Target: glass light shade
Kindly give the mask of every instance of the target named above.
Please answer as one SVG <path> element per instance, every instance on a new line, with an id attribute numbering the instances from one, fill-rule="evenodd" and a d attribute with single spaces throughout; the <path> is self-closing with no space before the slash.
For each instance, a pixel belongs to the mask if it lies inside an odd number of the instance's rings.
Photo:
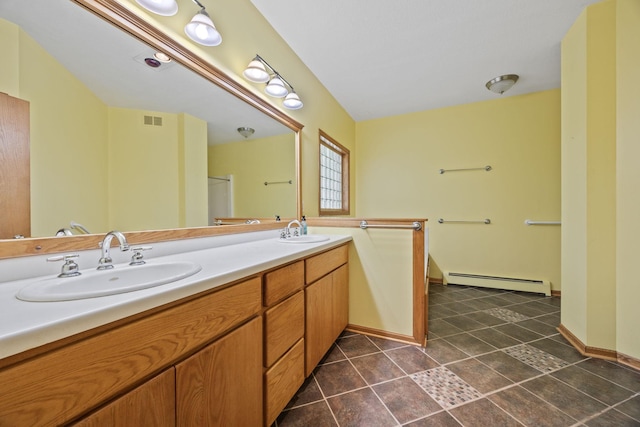
<path id="1" fill-rule="evenodd" d="M 244 71 L 243 74 L 245 78 L 253 82 L 260 83 L 266 83 L 269 79 L 270 76 L 265 67 L 263 63 L 258 60 L 252 60 Z"/>
<path id="2" fill-rule="evenodd" d="M 283 106 L 288 109 L 295 110 L 299 109 L 303 107 L 303 104 L 299 97 L 295 92 L 290 92 L 285 98 L 283 102 Z"/>
<path id="3" fill-rule="evenodd" d="M 137 3 L 146 9 L 154 13 L 164 16 L 171 16 L 176 14 L 178 10 L 178 6 L 176 0 L 136 0 Z"/>
<path id="4" fill-rule="evenodd" d="M 268 95 L 279 98 L 285 97 L 289 93 L 285 85 L 281 79 L 276 76 L 271 79 L 265 89 L 265 91 Z"/>
<path id="5" fill-rule="evenodd" d="M 190 38 L 197 43 L 207 46 L 217 46 L 222 43 L 222 38 L 220 34 L 216 29 L 212 21 L 206 11 L 203 9 L 197 13 L 191 21 L 185 27 L 185 32 L 188 36 Z"/>
<path id="6" fill-rule="evenodd" d="M 493 79 L 486 83 L 486 87 L 491 91 L 500 94 L 502 94 L 513 86 L 518 80 L 519 76 L 514 74 L 510 74 L 497 77 Z"/>

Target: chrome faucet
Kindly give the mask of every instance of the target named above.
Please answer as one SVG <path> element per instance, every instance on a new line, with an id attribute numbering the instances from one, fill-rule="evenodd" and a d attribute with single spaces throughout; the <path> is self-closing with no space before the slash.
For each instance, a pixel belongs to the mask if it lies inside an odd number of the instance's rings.
<path id="1" fill-rule="evenodd" d="M 283 232 L 284 236 L 281 235 L 281 238 L 286 238 L 284 239 L 291 237 L 291 227 L 294 223 L 298 225 L 298 229 L 293 231 L 293 236 L 297 236 L 302 234 L 301 233 L 302 226 L 299 220 L 295 219 L 291 221 L 290 221 L 287 226 L 284 230 Z"/>
<path id="2" fill-rule="evenodd" d="M 129 251 L 129 245 L 126 240 L 125 236 L 121 232 L 113 230 L 107 233 L 104 238 L 100 246 L 102 249 L 102 255 L 99 260 L 99 264 L 97 268 L 99 270 L 109 269 L 113 268 L 112 259 L 109 252 L 111 241 L 115 236 L 117 238 L 120 244 L 120 251 Z"/>

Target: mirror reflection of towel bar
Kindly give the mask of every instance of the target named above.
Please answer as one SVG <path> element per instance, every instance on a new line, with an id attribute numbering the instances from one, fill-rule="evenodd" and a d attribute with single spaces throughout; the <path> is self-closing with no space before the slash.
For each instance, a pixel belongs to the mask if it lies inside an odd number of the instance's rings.
<path id="1" fill-rule="evenodd" d="M 482 170 L 488 171 L 487 172 L 492 170 L 492 166 L 488 165 L 487 166 L 475 168 L 471 168 L 451 169 L 439 169 L 439 174 L 444 174 L 445 172 L 462 171 Z"/>
<path id="2" fill-rule="evenodd" d="M 530 225 L 561 225 L 561 221 L 536 221 L 527 219 L 527 220 L 524 221 L 525 225 L 529 226 Z"/>
<path id="3" fill-rule="evenodd" d="M 268 182 L 264 182 L 264 184 L 265 186 L 275 184 L 292 184 L 292 180 L 288 180 L 288 181 Z"/>
<path id="4" fill-rule="evenodd" d="M 488 219 L 480 220 L 444 220 L 443 218 L 439 218 L 441 219 L 438 219 L 438 223 L 476 223 L 491 224 L 491 220 L 487 218 Z"/>

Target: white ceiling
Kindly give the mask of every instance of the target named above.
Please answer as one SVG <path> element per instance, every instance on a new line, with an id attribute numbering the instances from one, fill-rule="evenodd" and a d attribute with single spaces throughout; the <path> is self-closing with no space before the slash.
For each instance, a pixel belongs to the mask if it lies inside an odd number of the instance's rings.
<path id="1" fill-rule="evenodd" d="M 503 96 L 511 96 L 560 87 L 560 42 L 583 8 L 600 0 L 331 0 L 315 1 L 293 0 L 250 0 L 328 90 L 356 121 L 371 119 L 497 98 L 501 96 L 487 90 L 484 83 L 502 74 L 518 74 L 521 80 Z M 307 104 L 314 101 L 305 97 L 304 87 L 295 87 Z"/>

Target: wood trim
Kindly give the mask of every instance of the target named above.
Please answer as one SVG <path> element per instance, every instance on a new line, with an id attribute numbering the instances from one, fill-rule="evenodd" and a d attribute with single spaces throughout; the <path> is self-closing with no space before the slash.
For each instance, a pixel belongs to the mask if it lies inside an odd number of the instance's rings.
<path id="1" fill-rule="evenodd" d="M 589 346 L 586 345 L 568 329 L 562 324 L 560 324 L 557 329 L 562 336 L 575 348 L 584 356 L 588 357 L 592 357 L 600 359 L 616 361 L 637 370 L 640 370 L 640 360 L 613 350 Z"/>
<path id="2" fill-rule="evenodd" d="M 360 218 L 348 217 L 344 218 L 312 217 L 306 217 L 308 226 L 331 227 L 360 228 L 360 224 L 364 219 L 371 225 L 383 225 L 387 224 L 396 225 L 412 225 L 414 221 L 423 223 L 429 220 L 425 218 L 405 218 L 401 219 L 395 218 Z"/>
<path id="3" fill-rule="evenodd" d="M 421 230 L 412 232 L 413 240 L 412 250 L 413 258 L 412 264 L 413 268 L 413 336 L 416 343 L 426 344 L 426 320 L 428 317 L 427 312 L 428 308 L 426 304 L 426 283 L 425 264 L 424 225 Z"/>
<path id="4" fill-rule="evenodd" d="M 429 284 L 442 285 L 444 285 L 444 280 L 442 277 L 440 278 L 429 277 Z"/>
<path id="5" fill-rule="evenodd" d="M 557 297 L 561 297 L 561 290 L 551 290 L 551 296 Z"/>
<path id="6" fill-rule="evenodd" d="M 414 345 L 419 345 L 419 343 L 416 343 L 413 337 L 407 335 L 394 333 L 373 328 L 358 325 L 348 324 L 344 331 L 357 333 L 369 336 L 392 340 L 403 343 Z"/>
<path id="7" fill-rule="evenodd" d="M 319 216 L 344 215 L 350 215 L 350 209 L 350 150 L 345 147 L 333 138 L 319 128 L 318 146 L 318 150 L 322 144 L 327 145 L 332 144 L 336 146 L 337 150 L 330 147 L 333 151 L 340 152 L 342 160 L 342 202 L 343 204 L 342 209 L 321 209 L 321 193 L 319 187 L 318 197 Z M 319 155 L 318 160 L 319 179 L 321 179 L 321 158 Z M 323 137 L 329 143 L 322 141 Z"/>

